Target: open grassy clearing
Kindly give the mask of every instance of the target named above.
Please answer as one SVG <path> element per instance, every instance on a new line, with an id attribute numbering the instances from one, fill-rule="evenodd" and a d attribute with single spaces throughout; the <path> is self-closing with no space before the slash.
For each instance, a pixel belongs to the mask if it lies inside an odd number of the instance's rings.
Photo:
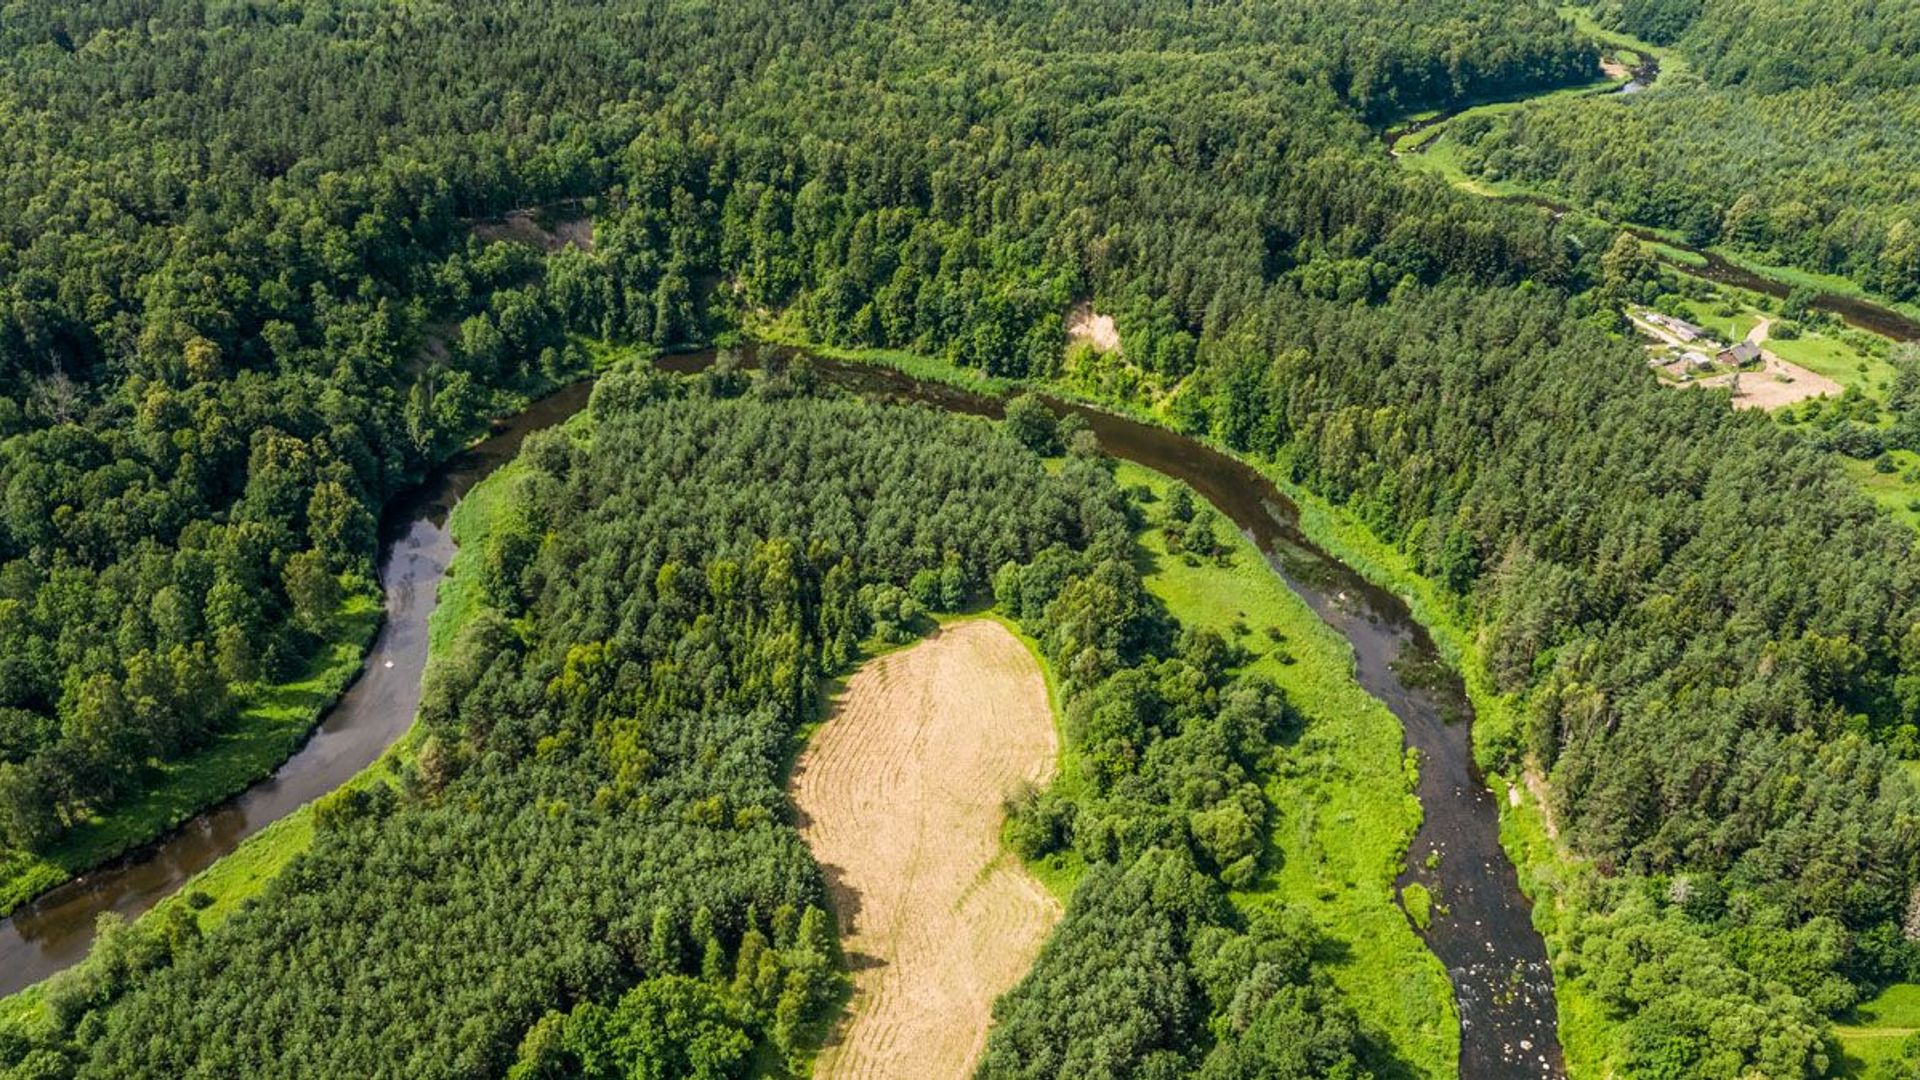
<path id="1" fill-rule="evenodd" d="M 1881 472 L 1873 462 L 1841 457 L 1840 464 L 1857 485 L 1884 510 L 1909 527 L 1920 531 L 1920 483 L 1914 478 L 1920 475 L 1920 456 L 1908 450 L 1893 450 L 1888 452 L 1888 457 L 1894 468 L 1894 472 Z"/>
<path id="2" fill-rule="evenodd" d="M 1572 23 L 1582 32 L 1610 47 L 1612 53 L 1624 60 L 1623 52 L 1656 59 L 1660 65 L 1660 76 L 1652 85 L 1659 88 L 1674 77 L 1690 72 L 1690 67 L 1684 55 L 1673 49 L 1653 44 L 1630 34 L 1601 26 L 1588 6 L 1568 3 L 1559 9 L 1561 15 Z"/>
<path id="3" fill-rule="evenodd" d="M 1889 988 L 1874 998 L 1857 1006 L 1846 1023 L 1836 1024 L 1836 1034 L 1841 1045 L 1843 1075 L 1855 1076 L 1864 1074 L 1868 1068 L 1883 1061 L 1898 1060 L 1904 1045 L 1920 1031 L 1920 985 L 1900 984 Z"/>
<path id="4" fill-rule="evenodd" d="M 285 761 L 356 675 L 381 618 L 381 599 L 376 591 L 363 587 L 349 590 L 333 620 L 328 635 L 297 676 L 287 682 L 256 687 L 247 692 L 241 710 L 231 726 L 201 752 L 153 769 L 154 780 L 142 793 L 74 827 L 48 851 L 36 857 L 12 852 L 0 865 L 0 915 L 94 866 L 166 834 L 204 809 L 242 791 Z"/>
<path id="5" fill-rule="evenodd" d="M 1712 291 L 1710 299 L 1688 298 L 1678 302 L 1677 313 L 1727 341 L 1741 341 L 1764 320 L 1774 324 L 1764 347 L 1793 363 L 1882 401 L 1892 384 L 1894 369 L 1888 358 L 1888 344 L 1873 335 L 1820 321 L 1798 325 L 1797 336 L 1781 336 L 1786 317 L 1782 300 L 1714 283 L 1682 272 L 1681 276 L 1694 286 Z"/>
<path id="6" fill-rule="evenodd" d="M 1277 815 L 1266 875 L 1254 889 L 1234 894 L 1241 906 L 1288 903 L 1308 911 L 1330 940 L 1327 968 L 1365 1024 L 1425 1075 L 1450 1076 L 1457 1072 L 1458 1023 L 1446 975 L 1394 901 L 1393 882 L 1421 814 L 1403 763 L 1401 726 L 1388 710 L 1353 680 L 1351 648 L 1275 576 L 1252 543 L 1234 533 L 1226 561 L 1195 560 L 1168 554 L 1160 528 L 1148 527 L 1139 537 L 1146 584 L 1184 625 L 1214 629 L 1253 656 L 1247 669 L 1274 680 L 1306 721 L 1298 742 L 1279 750 L 1265 789 Z M 1160 499 L 1175 483 L 1158 472 L 1121 462 L 1117 476 L 1124 487 L 1144 487 Z"/>
<path id="7" fill-rule="evenodd" d="M 1495 116 L 1507 113 L 1541 102 L 1607 92 L 1622 85 L 1626 81 L 1624 76 L 1608 73 L 1589 81 L 1573 84 L 1521 98 L 1494 97 L 1467 101 L 1456 113 L 1455 118 L 1466 115 Z M 1396 148 L 1405 151 L 1413 151 L 1436 132 L 1444 131 L 1447 121 L 1410 138 Z M 1432 120 L 1441 115 L 1440 111 L 1428 109 L 1405 116 L 1403 123 L 1419 123 Z"/>
<path id="8" fill-rule="evenodd" d="M 825 871 L 855 984 L 848 1020 L 819 1054 L 815 1075 L 826 1077 L 963 1075 L 984 1047 L 993 1001 L 1028 970 L 1063 906 L 999 844 L 1005 803 L 1024 789 L 1045 782 L 1055 768 L 1059 742 L 1045 676 L 1026 646 L 993 619 L 949 622 L 922 642 L 871 660 L 853 675 L 797 764 L 790 784 L 802 834 Z"/>

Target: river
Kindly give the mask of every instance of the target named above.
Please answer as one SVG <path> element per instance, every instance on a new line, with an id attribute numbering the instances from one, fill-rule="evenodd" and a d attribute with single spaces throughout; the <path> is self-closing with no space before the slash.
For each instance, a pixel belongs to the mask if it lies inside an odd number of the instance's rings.
<path id="1" fill-rule="evenodd" d="M 1447 969 L 1461 1017 L 1461 1075 L 1476 1080 L 1563 1077 L 1553 984 L 1543 940 L 1531 922 L 1531 903 L 1519 888 L 1516 871 L 1499 841 L 1499 809 L 1474 760 L 1471 742 L 1472 709 L 1459 676 L 1445 662 L 1402 598 L 1377 587 L 1310 541 L 1299 528 L 1298 509 L 1255 468 L 1173 431 L 1077 403 L 1049 400 L 1056 412 L 1084 417 L 1106 453 L 1184 480 L 1227 517 L 1263 552 L 1275 573 L 1354 648 L 1357 680 L 1398 718 L 1421 760 L 1418 796 L 1425 811 L 1399 884 L 1417 881 L 1432 891 L 1436 907 L 1425 940 Z M 999 401 L 882 367 L 812 358 L 824 380 L 871 395 L 997 418 Z M 713 353 L 664 358 L 661 367 L 685 373 L 705 369 Z"/>
<path id="2" fill-rule="evenodd" d="M 1643 226 L 1629 224 L 1616 226 L 1644 241 L 1661 244 L 1689 257 L 1669 260 L 1678 270 L 1720 283 L 1784 300 L 1795 290 L 1790 283 L 1741 266 L 1713 251 L 1691 246 Z M 1920 321 L 1886 306 L 1860 297 L 1831 292 L 1817 292 L 1810 301 L 1810 308 L 1835 315 L 1847 325 L 1897 341 L 1920 340 Z M 1395 158 L 1425 153 L 1442 134 L 1436 130 L 1451 120 L 1483 108 L 1508 105 L 1542 95 L 1532 95 L 1494 103 L 1454 109 L 1381 131 L 1381 141 Z M 1632 71 L 1632 77 L 1622 85 L 1585 96 L 1595 98 L 1636 93 L 1651 87 L 1659 77 L 1659 59 L 1649 54 Z M 1579 209 L 1543 195 L 1529 194 L 1489 194 L 1485 197 L 1538 207 L 1559 216 Z M 1408 140 L 1424 133 L 1425 137 L 1408 144 Z"/>
<path id="3" fill-rule="evenodd" d="M 1499 841 L 1499 812 L 1471 753 L 1472 710 L 1459 680 L 1404 603 L 1317 547 L 1301 532 L 1295 506 L 1254 468 L 1175 432 L 1076 403 L 1052 400 L 1056 412 L 1081 415 L 1109 454 L 1179 478 L 1214 505 L 1260 548 L 1275 573 L 1353 647 L 1359 683 L 1392 710 L 1421 759 L 1418 795 L 1425 811 L 1400 883 L 1419 882 L 1433 893 L 1436 907 L 1424 939 L 1448 970 L 1461 1016 L 1461 1075 L 1478 1079 L 1563 1076 L 1551 971 L 1515 871 Z M 360 678 L 324 721 L 312 739 L 271 778 L 196 819 L 167 839 L 54 890 L 0 925 L 0 992 L 16 992 L 85 955 L 97 915 L 108 910 L 136 916 L 264 826 L 334 788 L 372 762 L 412 724 L 426 658 L 426 624 L 452 548 L 445 515 L 464 492 L 514 453 L 525 435 L 571 416 L 587 399 L 584 383 L 544 400 L 390 507 L 381 576 L 388 617 Z M 876 366 L 812 358 L 823 381 L 873 396 L 996 418 L 1001 412 L 998 400 Z M 695 374 L 714 363 L 715 352 L 663 357 L 662 369 Z"/>
<path id="4" fill-rule="evenodd" d="M 472 486 L 516 454 L 526 435 L 565 419 L 585 404 L 588 387 L 583 382 L 548 396 L 497 429 L 496 433 L 446 462 L 423 483 L 393 499 L 383 515 L 379 579 L 384 595 L 384 622 L 365 659 L 361 673 L 297 752 L 274 773 L 233 799 L 205 811 L 165 837 L 73 879 L 21 907 L 0 924 L 0 995 L 15 993 L 82 959 L 92 942 L 97 917 L 109 911 L 134 919 L 272 822 L 341 785 L 373 762 L 408 729 L 417 709 L 427 652 L 427 622 L 454 546 L 446 528 L 447 513 Z"/>

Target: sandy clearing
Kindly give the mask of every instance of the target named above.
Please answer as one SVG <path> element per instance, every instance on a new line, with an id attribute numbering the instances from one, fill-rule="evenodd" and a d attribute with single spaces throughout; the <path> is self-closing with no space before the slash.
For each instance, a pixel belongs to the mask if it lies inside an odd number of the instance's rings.
<path id="1" fill-rule="evenodd" d="M 918 644 L 860 667 L 797 763 L 791 789 L 803 836 L 825 871 L 855 985 L 849 1016 L 817 1059 L 816 1078 L 933 1078 L 966 1076 L 984 1047 L 992 1003 L 1027 971 L 1061 912 L 1060 905 L 999 843 L 1005 800 L 1026 785 L 1044 783 L 1055 767 L 1058 745 L 1044 680 L 1034 658 L 1007 629 L 989 620 L 952 624 Z"/>
<path id="2" fill-rule="evenodd" d="M 1762 347 L 1760 368 L 1706 377 L 1682 384 L 1704 388 L 1733 388 L 1732 403 L 1735 408 L 1757 408 L 1769 411 L 1810 398 L 1842 394 L 1843 388 L 1835 381 L 1784 359 Z M 1628 318 L 1637 329 L 1664 342 L 1677 350 L 1697 350 L 1712 355 L 1719 350 L 1710 342 L 1685 342 L 1667 330 L 1630 313 Z M 1763 346 L 1769 340 L 1772 320 L 1763 316 L 1743 340 L 1754 345 Z M 1683 364 L 1661 365 L 1672 376 L 1677 378 L 1686 371 Z"/>
<path id="3" fill-rule="evenodd" d="M 1088 303 L 1076 306 L 1069 314 L 1067 328 L 1070 340 L 1088 342 L 1099 352 L 1114 352 L 1120 349 L 1121 344 L 1114 319 L 1109 315 L 1097 314 Z"/>
<path id="4" fill-rule="evenodd" d="M 1759 369 L 1740 372 L 1732 403 L 1735 408 L 1754 408 L 1772 410 L 1810 398 L 1826 395 L 1839 396 L 1843 389 L 1836 381 L 1784 360 L 1772 352 L 1762 350 L 1762 365 Z M 1702 379 L 1692 384 L 1702 387 L 1725 387 L 1733 384 L 1735 376 L 1729 374 Z"/>

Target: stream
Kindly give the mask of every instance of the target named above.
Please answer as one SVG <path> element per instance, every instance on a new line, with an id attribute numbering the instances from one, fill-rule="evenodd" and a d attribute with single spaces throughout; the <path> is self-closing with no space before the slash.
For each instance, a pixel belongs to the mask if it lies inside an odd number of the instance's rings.
<path id="1" fill-rule="evenodd" d="M 97 916 L 111 911 L 133 920 L 264 827 L 341 785 L 372 763 L 409 728 L 418 707 L 427 652 L 427 623 L 454 546 L 445 526 L 450 509 L 476 483 L 515 455 L 526 435 L 564 420 L 585 405 L 589 388 L 585 382 L 556 392 L 500 426 L 492 436 L 450 459 L 419 485 L 392 499 L 382 517 L 379 580 L 384 593 L 384 622 L 365 659 L 360 676 L 328 712 L 301 748 L 270 776 L 239 795 L 196 816 L 167 836 L 89 871 L 22 906 L 0 924 L 0 995 L 13 994 L 83 959 L 93 941 Z"/>
<path id="2" fill-rule="evenodd" d="M 1055 411 L 1082 416 L 1108 453 L 1184 480 L 1259 547 L 1275 573 L 1354 648 L 1357 680 L 1404 724 L 1406 743 L 1420 752 L 1419 798 L 1425 811 L 1399 884 L 1421 883 L 1434 897 L 1433 918 L 1423 938 L 1448 971 L 1461 1018 L 1461 1075 L 1479 1080 L 1563 1076 L 1551 970 L 1513 866 L 1499 843 L 1499 809 L 1474 761 L 1471 744 L 1472 710 L 1461 683 L 1399 597 L 1372 584 L 1304 537 L 1294 505 L 1251 466 L 1171 431 L 1076 403 L 1049 400 Z M 386 621 L 366 660 L 363 674 L 283 768 L 237 798 L 207 811 L 170 836 L 51 891 L 0 924 L 0 993 L 16 992 L 83 958 L 101 912 L 137 916 L 258 830 L 340 785 L 371 763 L 411 726 L 427 654 L 427 621 L 453 548 L 446 526 L 447 513 L 465 492 L 515 453 L 526 434 L 556 424 L 586 404 L 586 383 L 543 400 L 389 506 L 383 526 Z M 884 368 L 814 357 L 811 362 L 823 381 L 875 397 L 997 418 L 1000 401 Z M 717 359 L 712 351 L 662 358 L 662 370 L 695 374 Z M 793 354 L 768 348 L 769 358 Z"/>

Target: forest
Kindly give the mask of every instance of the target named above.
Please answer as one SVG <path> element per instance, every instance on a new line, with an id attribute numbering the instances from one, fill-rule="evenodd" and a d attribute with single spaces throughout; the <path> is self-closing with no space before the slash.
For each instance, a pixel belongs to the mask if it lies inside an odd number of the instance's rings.
<path id="1" fill-rule="evenodd" d="M 1626 1076 L 1816 1076 L 1830 1067 L 1826 1018 L 1920 968 L 1910 937 L 1920 806 L 1896 756 L 1920 719 L 1920 629 L 1912 535 L 1874 510 L 1814 441 L 1706 396 L 1662 393 L 1607 317 L 1609 228 L 1471 197 L 1388 161 L 1373 126 L 1400 113 L 1593 79 L 1600 49 L 1544 2 L 1145 3 L 431 4 L 24 0 L 0 29 L 0 840 L 36 852 L 231 721 L 233 695 L 298 663 L 338 585 L 369 576 L 383 500 L 529 394 L 586 372 L 602 343 L 667 350 L 775 325 L 829 346 L 898 349 L 1128 407 L 1253 458 L 1349 514 L 1444 589 L 1524 723 L 1481 749 L 1495 769 L 1541 768 L 1567 850 L 1595 868 L 1554 941 L 1556 971 L 1603 1002 L 1606 1052 Z M 890 439 L 852 404 L 704 404 L 629 371 L 602 382 L 592 447 L 536 442 L 535 514 L 500 555 L 493 605 L 436 685 L 423 718 L 437 740 L 407 789 L 330 806 L 326 839 L 249 912 L 208 937 L 121 938 L 65 990 L 57 1039 L 0 1042 L 5 1060 L 107 1075 L 189 1069 L 194 1054 L 360 1072 L 374 1027 L 403 1014 L 410 1071 L 565 1073 L 609 1041 L 638 1048 L 669 1014 L 715 1064 L 795 1052 L 834 988 L 816 872 L 778 818 L 778 761 L 814 678 L 843 664 L 921 571 L 997 596 L 1004 563 L 1046 567 L 1056 541 L 1103 602 L 1131 595 L 1094 551 L 1125 515 L 1087 467 L 1050 479 L 1009 441 L 923 418 L 918 442 Z M 1017 616 L 1049 640 L 1104 763 L 1092 804 L 1021 819 L 1036 852 L 1067 845 L 1099 859 L 1030 982 L 1007 999 L 988 1063 L 1019 1074 L 1205 1068 L 1224 1076 L 1315 1016 L 1312 1076 L 1367 1057 L 1296 961 L 1306 930 L 1235 923 L 1219 906 L 1254 820 L 1168 846 L 1191 807 L 1148 743 L 1184 741 L 1233 776 L 1244 687 L 1130 616 L 1084 623 L 1023 599 Z M 1594 172 L 1620 198 L 1685 209 L 1648 223 L 1721 234 L 1741 197 L 1754 248 L 1905 296 L 1902 96 L 1911 89 L 1898 9 L 1845 3 L 1809 33 L 1786 2 L 1623 4 L 1602 21 L 1723 55 L 1695 85 L 1579 113 L 1658 116 L 1664 131 L 1805 129 L 1808 149 L 1726 181 L 1740 159 L 1705 151 L 1677 173 L 1655 149 Z M 1178 978 L 1130 1003 L 1090 990 L 1109 936 L 1154 942 Z M 593 220 L 593 244 L 547 253 L 474 235 L 473 224 L 527 207 Z M 1303 988 L 1261 1003 L 1224 1039 L 1209 1024 L 1261 963 Z M 1064 1015 L 1102 1034 L 1181 1030 L 1179 1045 L 1065 1043 L 1045 1026 Z M 1065 316 L 1078 301 L 1115 317 L 1119 351 L 1070 344 Z M 1478 152 L 1555 161 L 1516 134 L 1557 123 L 1544 109 L 1487 134 Z M 1202 705 L 1130 685 L 1181 663 L 1198 672 Z M 379 944 L 377 969 L 347 964 L 346 934 Z M 1134 1028 L 1099 1018 L 1102 1002 L 1161 1018 Z M 751 448 L 803 432 L 813 458 Z"/>
<path id="2" fill-rule="evenodd" d="M 1282 911 L 1247 920 L 1224 897 L 1261 857 L 1265 801 L 1247 777 L 1289 712 L 1272 687 L 1234 681 L 1217 637 L 1181 633 L 1142 588 L 1130 560 L 1130 506 L 1096 458 L 1081 454 L 1053 474 L 1008 430 L 932 412 L 811 396 L 799 380 L 683 382 L 636 367 L 610 374 L 594 392 L 590 424 L 529 442 L 507 520 L 485 542 L 483 603 L 435 670 L 422 714 L 427 739 L 399 785 L 347 790 L 320 804 L 318 842 L 254 904 L 202 937 L 192 913 L 111 933 L 88 961 L 48 987 L 48 1027 L 0 1040 L 7 1075 L 337 1075 L 395 1067 L 417 1076 L 738 1076 L 801 1061 L 843 978 L 817 871 L 785 817 L 781 771 L 822 677 L 845 669 L 863 647 L 991 592 L 1058 656 L 1096 799 L 1031 807 L 1020 820 L 1029 854 L 1071 842 L 1092 867 L 1063 930 L 1013 999 L 983 1071 L 989 1075 L 1127 1074 L 1177 1065 L 1224 1077 L 1254 1059 L 1305 1076 L 1354 1069 L 1364 1048 L 1347 1012 L 1312 970 L 1313 927 Z"/>
<path id="3" fill-rule="evenodd" d="M 1463 163 L 1470 173 L 1490 181 L 1520 181 L 1615 220 L 1674 230 L 1693 245 L 1721 245 L 1769 264 L 1843 276 L 1868 289 L 1903 302 L 1920 296 L 1920 147 L 1920 14 L 1910 5 L 1857 2 L 1812 7 L 1787 0 L 1627 0 L 1601 8 L 1603 22 L 1683 54 L 1692 73 L 1661 81 L 1656 92 L 1542 104 L 1497 119 L 1473 118 L 1449 133 L 1464 146 Z"/>

